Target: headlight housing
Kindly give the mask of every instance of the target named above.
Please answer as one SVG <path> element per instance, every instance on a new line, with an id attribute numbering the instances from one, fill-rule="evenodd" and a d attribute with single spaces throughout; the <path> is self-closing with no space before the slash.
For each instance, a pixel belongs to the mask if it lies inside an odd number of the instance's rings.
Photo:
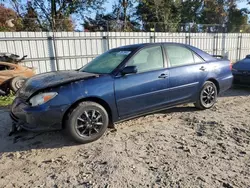
<path id="1" fill-rule="evenodd" d="M 29 101 L 32 107 L 33 106 L 37 106 L 45 103 L 49 101 L 54 98 L 54 97 L 58 95 L 58 93 L 56 92 L 48 92 L 46 93 L 41 93 L 36 95 L 32 97 Z"/>

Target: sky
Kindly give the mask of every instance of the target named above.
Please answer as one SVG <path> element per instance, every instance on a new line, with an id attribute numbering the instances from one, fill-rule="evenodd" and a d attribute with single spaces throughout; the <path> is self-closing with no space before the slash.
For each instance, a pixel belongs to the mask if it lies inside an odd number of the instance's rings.
<path id="1" fill-rule="evenodd" d="M 112 6 L 116 0 L 108 0 L 106 4 L 105 3 L 106 11 L 107 12 L 111 12 L 112 10 Z"/>
<path id="2" fill-rule="evenodd" d="M 245 8 L 250 6 L 245 3 L 247 2 L 240 2 L 239 4 L 238 2 L 238 6 L 240 9 Z"/>

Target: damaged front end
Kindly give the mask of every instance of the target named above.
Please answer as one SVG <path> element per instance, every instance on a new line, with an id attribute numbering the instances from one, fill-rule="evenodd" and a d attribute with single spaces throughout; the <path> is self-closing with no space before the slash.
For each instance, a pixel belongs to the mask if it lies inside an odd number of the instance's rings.
<path id="1" fill-rule="evenodd" d="M 26 99 L 30 98 L 31 96 L 40 91 L 51 88 L 56 87 L 70 83 L 76 81 L 88 79 L 96 77 L 100 76 L 99 75 L 90 73 L 75 71 L 59 71 L 57 72 L 52 72 L 40 74 L 33 77 L 27 81 L 24 85 L 18 92 L 18 94 L 21 98 Z"/>
<path id="2" fill-rule="evenodd" d="M 72 103 L 70 97 L 63 94 L 69 91 L 66 85 L 72 85 L 72 89 L 75 82 L 84 80 L 100 76 L 99 75 L 93 74 L 74 71 L 60 71 L 58 72 L 52 72 L 39 75 L 35 76 L 28 80 L 20 90 L 16 93 L 16 97 L 12 105 L 10 115 L 13 121 L 12 129 L 11 134 L 18 130 L 22 128 L 29 131 L 39 131 L 58 130 L 62 128 L 62 120 L 66 110 L 67 110 Z"/>
<path id="3" fill-rule="evenodd" d="M 21 131 L 22 129 L 21 122 L 18 121 L 18 118 L 15 117 L 14 114 L 10 113 L 11 118 L 12 120 L 12 124 L 9 134 L 9 136 L 11 136 L 16 133 Z"/>

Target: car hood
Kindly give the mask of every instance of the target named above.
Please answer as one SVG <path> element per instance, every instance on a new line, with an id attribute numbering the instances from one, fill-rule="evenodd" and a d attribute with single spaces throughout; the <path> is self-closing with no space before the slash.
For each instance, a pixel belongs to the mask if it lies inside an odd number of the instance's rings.
<path id="1" fill-rule="evenodd" d="M 99 75 L 90 73 L 75 71 L 54 71 L 56 72 L 52 72 L 40 74 L 33 77 L 27 80 L 22 88 L 18 91 L 17 96 L 18 96 L 24 99 L 28 99 L 31 95 L 41 90 L 62 85 L 75 81 L 88 79 L 92 78 L 99 77 Z"/>
<path id="2" fill-rule="evenodd" d="M 233 67 L 234 69 L 242 71 L 250 71 L 250 59 L 244 59 L 234 64 Z"/>

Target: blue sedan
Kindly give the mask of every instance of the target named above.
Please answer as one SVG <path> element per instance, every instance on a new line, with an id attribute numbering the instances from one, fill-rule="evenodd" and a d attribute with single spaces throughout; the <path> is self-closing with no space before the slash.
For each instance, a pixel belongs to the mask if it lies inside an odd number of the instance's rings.
<path id="1" fill-rule="evenodd" d="M 243 59 L 235 63 L 233 66 L 232 72 L 234 77 L 234 84 L 237 85 L 243 85 L 250 86 L 250 55 L 247 55 L 246 58 Z"/>
<path id="2" fill-rule="evenodd" d="M 155 43 L 153 44 L 140 44 L 125 46 L 109 50 L 96 58 L 91 62 L 80 69 L 76 71 L 62 71 L 45 73 L 30 78 L 18 92 L 12 106 L 10 114 L 13 120 L 15 127 L 20 127 L 30 131 L 49 130 L 66 129 L 67 133 L 75 140 L 81 143 L 87 143 L 96 140 L 102 136 L 109 125 L 112 125 L 117 122 L 172 107 L 176 105 L 187 103 L 194 103 L 196 107 L 203 110 L 211 108 L 216 102 L 218 93 L 222 92 L 230 88 L 233 80 L 230 63 L 228 60 L 218 59 L 192 46 L 183 44 L 167 43 Z"/>

